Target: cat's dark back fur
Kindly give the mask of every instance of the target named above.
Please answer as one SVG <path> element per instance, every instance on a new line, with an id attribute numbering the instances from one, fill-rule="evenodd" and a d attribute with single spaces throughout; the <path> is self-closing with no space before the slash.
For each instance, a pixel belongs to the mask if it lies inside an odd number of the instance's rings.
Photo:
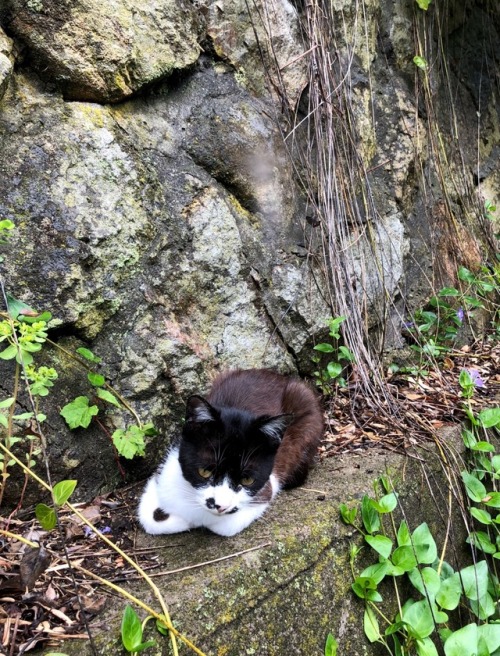
<path id="1" fill-rule="evenodd" d="M 254 417 L 288 415 L 286 422 L 287 426 L 277 450 L 272 471 L 279 481 L 281 488 L 291 488 L 302 484 L 305 480 L 323 434 L 324 420 L 317 394 L 307 385 L 299 379 L 282 375 L 266 369 L 254 369 L 250 370 L 233 370 L 219 376 L 215 379 L 206 399 L 215 408 L 233 409 Z"/>

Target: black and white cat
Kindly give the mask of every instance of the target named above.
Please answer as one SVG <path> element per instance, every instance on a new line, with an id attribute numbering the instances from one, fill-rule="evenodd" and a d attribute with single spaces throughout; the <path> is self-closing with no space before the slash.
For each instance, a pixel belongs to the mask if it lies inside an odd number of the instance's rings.
<path id="1" fill-rule="evenodd" d="M 180 440 L 170 448 L 164 462 L 148 482 L 140 500 L 138 516 L 145 531 L 152 534 L 176 533 L 203 526 L 220 535 L 233 536 L 263 514 L 271 501 L 281 489 L 296 487 L 304 482 L 323 433 L 323 415 L 316 395 L 304 382 L 263 369 L 230 371 L 217 377 L 207 397 L 193 396 L 188 400 L 185 423 Z"/>

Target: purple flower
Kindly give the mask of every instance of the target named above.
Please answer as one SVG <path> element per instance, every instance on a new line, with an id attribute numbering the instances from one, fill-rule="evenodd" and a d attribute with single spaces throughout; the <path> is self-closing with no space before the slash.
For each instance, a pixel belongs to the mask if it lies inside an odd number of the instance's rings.
<path id="1" fill-rule="evenodd" d="M 107 526 L 104 526 L 100 531 L 101 534 L 107 534 L 112 532 L 112 531 L 111 527 Z"/>
<path id="2" fill-rule="evenodd" d="M 457 318 L 460 323 L 462 323 L 464 319 L 464 312 L 463 308 L 460 307 L 456 313 Z"/>
<path id="3" fill-rule="evenodd" d="M 93 533 L 93 530 L 88 526 L 84 526 L 83 530 L 86 538 L 90 537 Z"/>
<path id="4" fill-rule="evenodd" d="M 483 388 L 485 387 L 485 383 L 483 379 L 481 377 L 479 372 L 475 369 L 469 369 L 467 370 L 471 378 L 473 385 L 478 388 Z"/>

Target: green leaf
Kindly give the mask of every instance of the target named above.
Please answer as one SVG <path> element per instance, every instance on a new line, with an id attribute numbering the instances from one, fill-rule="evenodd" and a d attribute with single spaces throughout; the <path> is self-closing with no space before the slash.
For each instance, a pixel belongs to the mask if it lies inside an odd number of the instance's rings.
<path id="1" fill-rule="evenodd" d="M 374 611 L 370 606 L 367 606 L 364 613 L 364 631 L 366 636 L 371 643 L 378 641 L 381 637 L 380 630 L 377 618 Z"/>
<path id="2" fill-rule="evenodd" d="M 333 379 L 337 378 L 342 372 L 343 367 L 340 363 L 334 362 L 330 362 L 327 364 L 326 371 L 327 371 L 330 378 Z"/>
<path id="3" fill-rule="evenodd" d="M 500 647 L 500 624 L 496 623 L 495 624 L 491 623 L 492 624 L 485 624 L 481 625 L 478 629 L 478 634 L 485 640 L 488 650 L 490 654 L 494 654 Z"/>
<path id="4" fill-rule="evenodd" d="M 419 68 L 423 70 L 427 69 L 428 65 L 426 59 L 423 57 L 416 55 L 413 59 L 413 63 Z M 420 326 L 420 329 L 423 333 L 424 329 L 424 326 Z M 428 330 L 427 326 L 426 327 Z"/>
<path id="5" fill-rule="evenodd" d="M 367 592 L 376 590 L 377 585 L 374 579 L 369 577 L 358 576 L 355 580 L 351 587 L 357 596 L 363 599 L 367 598 Z"/>
<path id="6" fill-rule="evenodd" d="M 473 283 L 476 281 L 475 277 L 466 267 L 462 266 L 458 268 L 458 275 L 459 279 L 466 282 Z"/>
<path id="7" fill-rule="evenodd" d="M 47 531 L 51 530 L 55 527 L 57 523 L 56 514 L 53 508 L 50 507 L 45 504 L 41 503 L 36 505 L 35 510 L 35 514 L 37 518 L 43 529 Z"/>
<path id="8" fill-rule="evenodd" d="M 331 633 L 327 636 L 324 652 L 325 656 L 337 656 L 337 652 L 338 644 L 337 642 Z"/>
<path id="9" fill-rule="evenodd" d="M 500 492 L 488 492 L 484 498 L 483 496 L 483 503 L 487 506 L 495 508 L 500 508 Z"/>
<path id="10" fill-rule="evenodd" d="M 121 407 L 121 405 L 117 398 L 111 393 L 105 389 L 99 388 L 96 391 L 98 397 L 107 402 L 117 407 Z"/>
<path id="11" fill-rule="evenodd" d="M 366 495 L 362 498 L 361 512 L 363 524 L 367 532 L 371 534 L 379 530 L 380 526 L 380 518 L 378 512 L 373 508 L 370 497 Z"/>
<path id="12" fill-rule="evenodd" d="M 471 447 L 471 450 L 481 452 L 494 452 L 495 450 L 494 446 L 488 442 L 484 441 L 478 441 L 476 444 Z"/>
<path id="13" fill-rule="evenodd" d="M 443 608 L 447 610 L 453 610 L 458 607 L 462 593 L 462 587 L 459 574 L 455 573 L 450 577 L 446 578 L 441 584 L 440 588 L 436 596 L 436 602 Z"/>
<path id="14" fill-rule="evenodd" d="M 11 344 L 7 348 L 0 352 L 0 358 L 5 360 L 9 360 L 15 358 L 18 353 L 18 349 L 15 345 Z"/>
<path id="15" fill-rule="evenodd" d="M 105 383 L 105 377 L 100 374 L 92 372 L 88 372 L 87 377 L 88 379 L 91 384 L 92 385 L 96 387 L 102 387 Z"/>
<path id="16" fill-rule="evenodd" d="M 423 523 L 415 529 L 412 535 L 412 540 L 418 564 L 431 564 L 437 559 L 437 549 L 436 544 L 427 524 Z"/>
<path id="17" fill-rule="evenodd" d="M 441 587 L 442 583 L 439 576 L 435 570 L 430 567 L 425 567 L 421 569 L 415 568 L 408 573 L 410 580 L 413 585 L 422 595 L 433 600 Z"/>
<path id="18" fill-rule="evenodd" d="M 54 486 L 53 490 L 53 494 L 54 500 L 57 505 L 62 506 L 69 498 L 75 489 L 77 484 L 77 480 L 64 480 L 59 482 Z"/>
<path id="19" fill-rule="evenodd" d="M 460 575 L 462 582 L 464 595 L 470 600 L 477 600 L 482 598 L 487 593 L 488 583 L 488 567 L 486 561 L 482 560 L 475 564 L 465 568 L 460 571 Z"/>
<path id="20" fill-rule="evenodd" d="M 96 405 L 89 406 L 89 399 L 85 396 L 78 396 L 75 400 L 63 407 L 60 413 L 66 421 L 71 430 L 80 427 L 87 428 L 92 420 L 92 417 L 98 414 L 99 410 Z"/>
<path id="21" fill-rule="evenodd" d="M 478 618 L 482 620 L 486 620 L 494 615 L 496 611 L 496 606 L 490 594 L 486 593 L 481 599 L 477 600 L 470 600 L 469 603 L 470 607 L 473 612 Z"/>
<path id="22" fill-rule="evenodd" d="M 397 535 L 397 542 L 399 547 L 403 546 L 407 546 L 411 545 L 411 535 L 407 523 L 403 520 L 400 525 Z"/>
<path id="23" fill-rule="evenodd" d="M 0 408 L 2 409 L 6 408 L 10 408 L 15 401 L 15 398 L 13 397 L 9 397 L 0 402 Z"/>
<path id="24" fill-rule="evenodd" d="M 334 352 L 334 348 L 331 344 L 325 343 L 320 343 L 313 347 L 314 350 L 324 353 L 330 353 Z"/>
<path id="25" fill-rule="evenodd" d="M 353 508 L 349 509 L 344 503 L 339 506 L 339 511 L 341 515 L 343 521 L 348 525 L 350 525 L 354 523 L 357 513 L 357 508 Z"/>
<path id="26" fill-rule="evenodd" d="M 487 495 L 486 489 L 484 485 L 474 476 L 466 471 L 461 472 L 462 479 L 464 483 L 467 495 L 474 501 L 478 503 L 482 501 Z"/>
<path id="27" fill-rule="evenodd" d="M 485 510 L 472 507 L 470 510 L 471 515 L 481 523 L 487 525 L 491 525 L 493 522 L 491 515 Z"/>
<path id="28" fill-rule="evenodd" d="M 460 292 L 456 288 L 446 287 L 440 290 L 438 294 L 441 297 L 451 296 L 455 297 L 459 295 Z"/>
<path id="29" fill-rule="evenodd" d="M 431 639 L 428 637 L 421 640 L 416 640 L 416 648 L 418 656 L 439 656 L 438 652 L 434 644 Z"/>
<path id="30" fill-rule="evenodd" d="M 355 358 L 353 354 L 350 350 L 350 349 L 344 346 L 340 346 L 338 350 L 339 350 L 339 359 L 344 359 L 348 361 L 349 362 L 354 362 Z"/>
<path id="31" fill-rule="evenodd" d="M 446 641 L 444 645 L 445 656 L 473 656 L 477 654 L 478 636 L 478 628 L 476 624 L 470 624 L 452 633 Z"/>
<path id="32" fill-rule="evenodd" d="M 406 624 L 408 633 L 413 637 L 419 639 L 423 639 L 429 636 L 433 632 L 435 627 L 433 615 L 427 598 L 413 603 L 411 605 L 405 604 L 402 610 L 402 621 Z"/>
<path id="33" fill-rule="evenodd" d="M 425 11 L 427 10 L 432 1 L 433 0 L 416 0 L 417 4 L 418 4 L 419 8 Z"/>
<path id="34" fill-rule="evenodd" d="M 500 425 L 500 407 L 494 407 L 485 409 L 480 412 L 477 417 L 479 424 L 484 428 L 489 428 Z"/>
<path id="35" fill-rule="evenodd" d="M 417 564 L 415 553 L 413 547 L 408 545 L 403 546 L 399 547 L 393 552 L 391 559 L 393 564 L 398 567 L 402 569 L 406 572 L 408 572 L 415 568 Z"/>
<path id="36" fill-rule="evenodd" d="M 76 349 L 76 353 L 77 353 L 85 359 L 93 363 L 99 363 L 101 362 L 101 358 L 95 355 L 94 354 L 93 352 L 86 348 L 82 347 Z"/>
<path id="37" fill-rule="evenodd" d="M 369 566 L 362 571 L 360 575 L 361 578 L 365 577 L 373 580 L 376 586 L 382 581 L 389 569 L 391 564 L 386 560 L 382 561 L 384 562 L 374 564 Z"/>
<path id="38" fill-rule="evenodd" d="M 7 418 L 4 414 L 0 413 L 0 426 L 5 427 L 3 428 L 8 428 L 8 422 Z"/>
<path id="39" fill-rule="evenodd" d="M 129 652 L 137 651 L 137 646 L 141 644 L 142 640 L 142 625 L 140 620 L 136 613 L 131 606 L 127 604 L 123 614 L 121 626 L 121 634 L 123 646 Z"/>
<path id="40" fill-rule="evenodd" d="M 39 313 L 34 310 L 28 305 L 22 301 L 16 299 L 11 295 L 7 293 L 6 295 L 7 299 L 7 307 L 9 315 L 14 319 L 17 319 L 20 314 L 30 315 L 38 317 Z"/>
<path id="41" fill-rule="evenodd" d="M 371 500 L 372 505 L 379 513 L 383 514 L 388 513 L 393 511 L 397 505 L 397 495 L 394 491 L 382 497 L 379 501 Z"/>
<path id="42" fill-rule="evenodd" d="M 387 537 L 382 535 L 366 535 L 365 538 L 366 542 L 378 553 L 385 558 L 389 558 L 392 550 L 393 544 L 391 540 Z"/>
<path id="43" fill-rule="evenodd" d="M 487 533 L 480 531 L 476 531 L 470 533 L 466 540 L 467 543 L 473 545 L 477 548 L 486 553 L 490 554 L 494 554 L 497 550 L 495 546 L 492 543 Z"/>
<path id="44" fill-rule="evenodd" d="M 117 429 L 112 435 L 112 440 L 115 447 L 120 455 L 128 459 L 132 459 L 136 456 L 142 456 L 145 454 L 144 431 L 137 426 L 133 425 L 126 429 Z"/>

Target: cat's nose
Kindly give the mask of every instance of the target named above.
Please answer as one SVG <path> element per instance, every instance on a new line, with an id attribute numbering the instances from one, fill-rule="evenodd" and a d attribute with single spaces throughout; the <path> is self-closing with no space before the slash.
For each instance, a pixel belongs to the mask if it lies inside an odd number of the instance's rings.
<path id="1" fill-rule="evenodd" d="M 230 507 L 228 506 L 223 506 L 215 505 L 215 509 L 216 508 L 218 513 L 221 514 L 222 514 Z"/>

